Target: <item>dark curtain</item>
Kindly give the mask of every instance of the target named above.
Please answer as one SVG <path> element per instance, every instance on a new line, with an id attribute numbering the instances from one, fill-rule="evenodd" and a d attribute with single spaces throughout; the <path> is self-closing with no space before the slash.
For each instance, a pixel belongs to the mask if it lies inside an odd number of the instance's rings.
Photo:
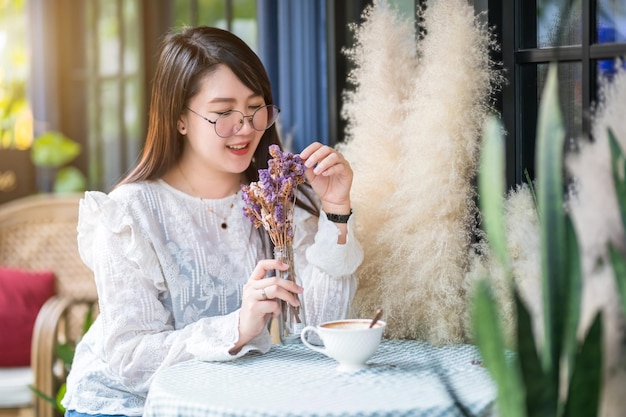
<path id="1" fill-rule="evenodd" d="M 329 96 L 327 63 L 326 16 L 326 0 L 293 1 L 289 0 L 258 0 L 259 54 L 268 72 L 273 85 L 273 93 L 276 104 L 281 108 L 280 125 L 283 143 L 291 150 L 297 153 L 312 142 L 317 141 L 328 144 L 329 140 L 328 127 L 328 106 Z"/>

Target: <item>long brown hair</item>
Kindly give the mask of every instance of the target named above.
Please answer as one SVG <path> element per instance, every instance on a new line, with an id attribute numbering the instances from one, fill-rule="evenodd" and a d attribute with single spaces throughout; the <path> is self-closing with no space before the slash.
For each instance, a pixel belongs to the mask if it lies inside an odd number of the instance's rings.
<path id="1" fill-rule="evenodd" d="M 201 80 L 213 71 L 221 64 L 228 66 L 233 72 L 249 89 L 263 97 L 266 104 L 274 104 L 269 77 L 260 59 L 246 43 L 231 32 L 217 28 L 201 26 L 184 28 L 180 33 L 169 33 L 164 39 L 153 82 L 147 135 L 141 158 L 137 165 L 118 185 L 140 181 L 158 179 L 177 163 L 182 153 L 184 137 L 178 132 L 176 123 L 188 102 L 199 92 Z M 274 125 L 265 131 L 255 151 L 252 164 L 246 169 L 245 176 L 247 182 L 258 181 L 258 169 L 266 169 L 270 158 L 269 149 L 270 144 L 277 144 L 282 148 L 276 126 Z M 303 191 L 308 200 L 305 204 L 298 200 L 298 205 L 315 215 L 320 215 L 312 199 L 310 187 L 303 187 Z"/>

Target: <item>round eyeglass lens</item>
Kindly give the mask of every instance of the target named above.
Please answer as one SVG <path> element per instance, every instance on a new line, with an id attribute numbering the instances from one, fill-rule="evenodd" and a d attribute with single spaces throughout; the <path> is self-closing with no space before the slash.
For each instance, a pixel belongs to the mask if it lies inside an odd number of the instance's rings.
<path id="1" fill-rule="evenodd" d="M 248 119 L 253 128 L 258 131 L 264 131 L 271 127 L 274 123 L 280 111 L 278 107 L 274 105 L 267 105 L 257 109 L 252 115 L 246 116 L 240 112 L 235 110 L 220 115 L 215 122 L 215 129 L 217 134 L 222 137 L 229 137 L 234 135 L 243 127 L 244 119 Z"/>
<path id="2" fill-rule="evenodd" d="M 274 105 L 267 105 L 258 109 L 253 113 L 252 120 L 252 124 L 254 129 L 260 131 L 266 130 L 272 126 L 276 120 L 279 113 L 278 107 Z"/>
<path id="3" fill-rule="evenodd" d="M 222 137 L 227 138 L 237 133 L 241 128 L 243 124 L 243 120 L 242 113 L 237 111 L 230 111 L 230 112 L 222 114 L 216 119 L 215 124 L 215 129 L 217 134 Z"/>

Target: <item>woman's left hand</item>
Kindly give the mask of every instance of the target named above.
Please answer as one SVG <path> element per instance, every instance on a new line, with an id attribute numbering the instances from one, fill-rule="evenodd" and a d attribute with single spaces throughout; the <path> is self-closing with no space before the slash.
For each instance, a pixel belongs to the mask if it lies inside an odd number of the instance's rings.
<path id="1" fill-rule="evenodd" d="M 353 172 L 348 162 L 343 155 L 331 147 L 315 142 L 305 148 L 300 155 L 306 166 L 306 170 L 305 174 L 314 191 L 320 197 L 324 211 L 328 213 L 347 214 L 350 210 L 350 192 L 353 176 Z"/>

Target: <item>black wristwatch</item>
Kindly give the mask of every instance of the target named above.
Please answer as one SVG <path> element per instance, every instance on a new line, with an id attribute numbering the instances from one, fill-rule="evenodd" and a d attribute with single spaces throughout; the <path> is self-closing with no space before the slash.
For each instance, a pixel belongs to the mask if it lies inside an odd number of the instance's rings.
<path id="1" fill-rule="evenodd" d="M 352 208 L 348 214 L 342 214 L 326 213 L 327 219 L 332 222 L 337 223 L 347 223 L 349 219 L 352 214 Z"/>

